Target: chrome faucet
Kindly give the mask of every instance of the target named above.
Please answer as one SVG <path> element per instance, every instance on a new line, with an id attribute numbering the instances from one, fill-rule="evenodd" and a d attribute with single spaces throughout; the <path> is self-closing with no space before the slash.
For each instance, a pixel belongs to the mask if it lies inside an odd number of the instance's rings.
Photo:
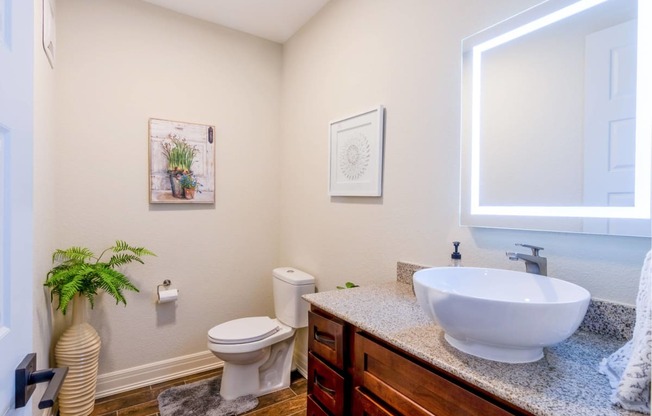
<path id="1" fill-rule="evenodd" d="M 525 262 L 526 272 L 540 275 L 547 276 L 547 258 L 539 256 L 539 251 L 544 249 L 540 247 L 524 244 L 517 243 L 514 245 L 529 248 L 533 251 L 531 255 L 513 252 L 506 252 L 506 256 L 513 261 L 523 260 Z"/>

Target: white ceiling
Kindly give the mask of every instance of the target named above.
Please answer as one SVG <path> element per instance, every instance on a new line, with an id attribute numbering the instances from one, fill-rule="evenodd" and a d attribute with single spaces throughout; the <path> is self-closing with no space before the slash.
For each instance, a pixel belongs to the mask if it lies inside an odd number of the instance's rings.
<path id="1" fill-rule="evenodd" d="M 323 7 L 330 0 L 144 0 L 144 1 L 190 16 L 222 25 L 231 28 L 280 43 L 284 42 L 300 29 L 303 25 Z"/>

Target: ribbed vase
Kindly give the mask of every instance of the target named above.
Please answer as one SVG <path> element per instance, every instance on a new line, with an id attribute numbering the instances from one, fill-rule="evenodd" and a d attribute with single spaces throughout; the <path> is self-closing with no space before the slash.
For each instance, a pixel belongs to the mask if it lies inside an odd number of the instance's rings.
<path id="1" fill-rule="evenodd" d="M 59 394 L 60 416 L 89 416 L 93 411 L 94 407 L 101 341 L 95 329 L 87 323 L 86 298 L 78 295 L 73 300 L 73 314 L 72 325 L 61 336 L 55 348 L 55 358 L 59 367 L 66 366 L 69 370 Z"/>

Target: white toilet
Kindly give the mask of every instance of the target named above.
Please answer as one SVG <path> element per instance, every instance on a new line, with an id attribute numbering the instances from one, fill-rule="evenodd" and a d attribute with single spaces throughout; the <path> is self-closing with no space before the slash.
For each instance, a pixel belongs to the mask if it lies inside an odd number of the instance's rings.
<path id="1" fill-rule="evenodd" d="M 276 319 L 265 317 L 251 317 L 232 320 L 214 327 L 208 331 L 208 348 L 220 359 L 224 361 L 224 368 L 221 382 L 220 395 L 227 400 L 250 394 L 260 396 L 289 386 L 296 329 L 308 326 L 308 303 L 301 298 L 302 295 L 314 292 L 314 277 L 297 269 L 285 267 L 273 269 L 273 290 Z"/>

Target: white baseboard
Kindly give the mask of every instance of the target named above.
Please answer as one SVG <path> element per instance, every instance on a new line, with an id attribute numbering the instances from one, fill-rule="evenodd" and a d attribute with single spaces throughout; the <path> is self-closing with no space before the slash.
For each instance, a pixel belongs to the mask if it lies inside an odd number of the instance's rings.
<path id="1" fill-rule="evenodd" d="M 167 381 L 201 372 L 222 367 L 224 363 L 218 359 L 209 351 L 183 356 L 99 375 L 97 381 L 96 398 L 104 397 Z M 308 373 L 307 366 L 307 354 L 299 351 L 294 351 L 294 358 L 297 371 L 307 378 Z"/>
<path id="2" fill-rule="evenodd" d="M 97 379 L 97 383 L 96 398 L 100 398 L 146 386 L 170 380 L 221 367 L 223 366 L 223 362 L 218 359 L 209 351 L 202 352 L 174 358 L 104 374 L 100 374 Z"/>
<path id="3" fill-rule="evenodd" d="M 295 349 L 294 356 L 294 360 L 296 369 L 304 378 L 308 379 L 308 365 L 307 367 L 308 357 L 305 352 L 296 351 Z"/>

